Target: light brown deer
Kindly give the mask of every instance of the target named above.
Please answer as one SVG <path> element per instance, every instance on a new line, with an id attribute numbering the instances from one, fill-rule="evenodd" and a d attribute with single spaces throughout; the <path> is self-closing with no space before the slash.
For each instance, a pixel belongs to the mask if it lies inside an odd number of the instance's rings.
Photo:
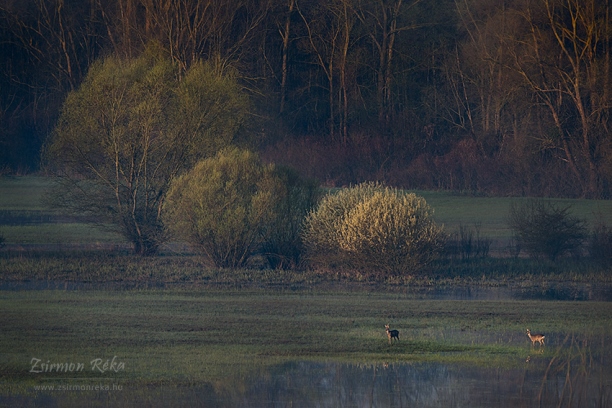
<path id="1" fill-rule="evenodd" d="M 540 346 L 544 346 L 544 342 L 545 336 L 540 334 L 536 334 L 532 335 L 529 329 L 527 329 L 527 334 L 530 339 L 532 342 L 532 347 L 533 345 L 534 347 L 536 342 L 540 343 Z"/>
<path id="2" fill-rule="evenodd" d="M 387 337 L 388 335 L 389 344 L 391 344 L 393 338 L 397 339 L 398 342 L 399 340 L 399 331 L 397 330 L 390 330 L 389 324 L 386 324 L 387 325 L 385 325 Z"/>

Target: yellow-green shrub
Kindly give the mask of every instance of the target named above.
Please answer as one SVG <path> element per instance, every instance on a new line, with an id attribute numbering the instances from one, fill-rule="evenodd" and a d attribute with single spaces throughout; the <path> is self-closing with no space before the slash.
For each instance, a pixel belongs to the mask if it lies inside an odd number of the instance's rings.
<path id="1" fill-rule="evenodd" d="M 316 209 L 310 212 L 306 218 L 303 233 L 303 240 L 310 263 L 327 266 L 334 266 L 344 264 L 348 261 L 339 247 L 340 239 L 339 231 L 349 212 L 357 205 L 375 192 L 382 186 L 372 183 L 365 183 L 355 187 L 343 189 L 334 194 L 329 194 L 323 197 Z"/>
<path id="2" fill-rule="evenodd" d="M 193 247 L 206 255 L 217 267 L 243 267 L 256 251 L 262 240 L 262 234 L 273 218 L 274 193 L 273 167 L 263 165 L 255 154 L 244 150 L 230 149 L 220 153 L 215 157 L 200 161 L 191 171 L 173 181 L 169 190 L 164 207 L 164 223 L 173 236 L 190 243 Z"/>
<path id="3" fill-rule="evenodd" d="M 304 237 L 309 253 L 309 257 L 314 263 L 330 266 L 343 266 L 379 273 L 394 274 L 414 272 L 424 266 L 435 257 L 442 247 L 444 236 L 442 228 L 434 223 L 431 209 L 423 198 L 371 183 L 367 183 L 344 190 L 335 195 L 329 195 L 323 199 L 319 207 L 307 217 Z"/>
<path id="4" fill-rule="evenodd" d="M 173 237 L 187 242 L 195 249 L 204 254 L 216 267 L 246 267 L 255 255 L 260 255 L 273 267 L 292 267 L 298 263 L 301 253 L 300 228 L 304 217 L 313 204 L 317 194 L 317 186 L 303 181 L 291 171 L 262 163 L 256 153 L 231 147 L 221 152 L 214 157 L 200 161 L 191 171 L 173 181 L 164 203 L 164 224 Z"/>

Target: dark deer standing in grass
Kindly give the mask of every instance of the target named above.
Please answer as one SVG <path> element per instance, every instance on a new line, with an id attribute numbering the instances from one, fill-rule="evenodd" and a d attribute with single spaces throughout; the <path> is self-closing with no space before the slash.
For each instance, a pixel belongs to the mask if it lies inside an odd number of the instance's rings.
<path id="1" fill-rule="evenodd" d="M 389 324 L 387 324 L 385 325 L 387 336 L 388 336 L 389 344 L 391 344 L 393 338 L 397 339 L 398 342 L 399 340 L 399 331 L 397 330 L 390 330 Z"/>
<path id="2" fill-rule="evenodd" d="M 529 329 L 527 329 L 527 334 L 530 339 L 532 342 L 532 347 L 533 345 L 534 347 L 536 342 L 540 343 L 540 346 L 544 346 L 544 342 L 545 336 L 540 334 L 536 334 L 532 335 Z"/>

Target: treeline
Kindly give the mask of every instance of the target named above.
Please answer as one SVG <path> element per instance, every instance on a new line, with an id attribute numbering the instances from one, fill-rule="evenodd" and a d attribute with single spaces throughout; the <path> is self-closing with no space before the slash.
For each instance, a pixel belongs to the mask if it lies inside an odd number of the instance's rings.
<path id="1" fill-rule="evenodd" d="M 612 192 L 612 139 L 611 4 L 603 0 L 241 0 L 1 0 L 0 5 L 0 172 L 25 172 L 38 170 L 41 149 L 55 125 L 66 95 L 79 87 L 93 62 L 105 56 L 138 57 L 149 43 L 156 42 L 184 72 L 200 59 L 236 75 L 255 103 L 247 130 L 265 159 L 293 166 L 331 186 L 377 179 L 398 187 L 476 191 L 497 194 L 611 198 Z"/>

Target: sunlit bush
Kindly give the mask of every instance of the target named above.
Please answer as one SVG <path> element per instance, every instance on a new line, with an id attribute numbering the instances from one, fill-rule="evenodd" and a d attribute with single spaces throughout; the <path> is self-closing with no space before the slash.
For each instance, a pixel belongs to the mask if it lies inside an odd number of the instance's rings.
<path id="1" fill-rule="evenodd" d="M 371 196 L 381 186 L 370 183 L 366 183 L 353 188 L 343 189 L 334 194 L 329 194 L 323 197 L 316 210 L 310 212 L 306 219 L 303 234 L 303 240 L 311 263 L 319 265 L 332 266 L 340 265 L 348 262 L 344 252 L 340 250 L 340 229 L 350 211 L 361 202 Z"/>
<path id="2" fill-rule="evenodd" d="M 311 212 L 307 218 L 304 236 L 310 258 L 314 263 L 330 267 L 344 266 L 376 273 L 390 274 L 413 273 L 431 261 L 439 252 L 443 246 L 444 236 L 443 229 L 432 220 L 432 211 L 423 198 L 371 183 L 367 183 L 343 190 L 336 194 L 326 196 L 316 211 Z"/>

